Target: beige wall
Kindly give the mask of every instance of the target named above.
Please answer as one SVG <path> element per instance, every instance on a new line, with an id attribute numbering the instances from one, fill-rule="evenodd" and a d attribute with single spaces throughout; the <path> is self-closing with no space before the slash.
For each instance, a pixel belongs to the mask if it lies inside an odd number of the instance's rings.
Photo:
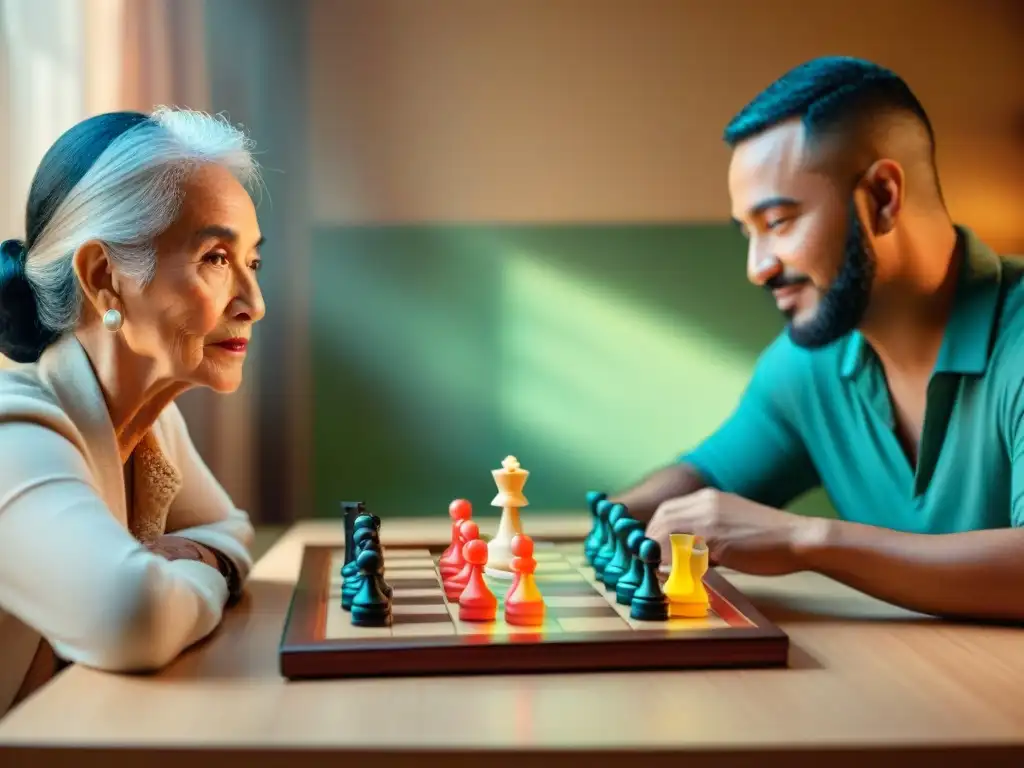
<path id="1" fill-rule="evenodd" d="M 941 168 L 953 213 L 1000 247 L 1024 247 L 1024 141 L 1012 131 L 1024 108 L 1024 10 L 1013 0 L 865 0 L 856 3 L 742 0 L 715 3 L 702 0 L 518 0 L 508 3 L 474 0 L 348 2 L 344 0 L 313 0 L 311 20 L 313 207 L 318 223 L 363 221 L 720 220 L 729 215 L 725 178 L 727 153 L 719 138 L 722 125 L 743 102 L 785 69 L 815 55 L 838 53 L 865 56 L 896 69 L 911 83 L 932 114 L 939 133 Z"/>

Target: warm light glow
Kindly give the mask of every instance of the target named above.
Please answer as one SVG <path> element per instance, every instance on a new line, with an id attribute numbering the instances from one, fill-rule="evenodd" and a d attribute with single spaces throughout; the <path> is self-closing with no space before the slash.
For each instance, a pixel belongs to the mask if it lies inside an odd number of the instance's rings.
<path id="1" fill-rule="evenodd" d="M 123 35 L 124 11 L 124 0 L 86 0 L 83 23 L 83 39 L 86 62 L 84 84 L 84 111 L 90 115 L 121 109 L 122 63 L 125 50 Z"/>

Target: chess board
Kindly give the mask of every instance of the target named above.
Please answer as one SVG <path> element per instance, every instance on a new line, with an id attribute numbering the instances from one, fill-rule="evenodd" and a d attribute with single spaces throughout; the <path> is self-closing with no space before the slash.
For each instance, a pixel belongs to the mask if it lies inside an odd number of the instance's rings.
<path id="1" fill-rule="evenodd" d="M 501 601 L 512 582 L 489 574 L 484 578 L 499 601 L 497 620 L 485 623 L 460 621 L 458 604 L 446 598 L 437 564 L 444 547 L 410 546 L 384 547 L 385 579 L 393 590 L 393 625 L 386 627 L 353 626 L 350 613 L 341 608 L 341 570 L 344 559 L 344 547 L 307 547 L 279 649 L 281 673 L 288 679 L 394 675 L 457 674 L 638 669 L 785 666 L 788 653 L 788 636 L 758 612 L 724 576 L 712 568 L 704 578 L 712 609 L 707 617 L 644 622 L 630 618 L 628 606 L 617 604 L 615 593 L 598 582 L 584 558 L 582 542 L 536 542 L 537 583 L 547 606 L 543 626 L 517 626 L 503 622 Z"/>

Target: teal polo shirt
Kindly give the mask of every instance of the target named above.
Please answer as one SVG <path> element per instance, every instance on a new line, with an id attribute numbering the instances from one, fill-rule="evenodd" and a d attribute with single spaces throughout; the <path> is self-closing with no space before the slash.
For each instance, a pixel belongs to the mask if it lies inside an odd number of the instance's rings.
<path id="1" fill-rule="evenodd" d="M 928 390 L 924 424 L 916 466 L 905 456 L 895 432 L 894 413 L 882 368 L 871 347 L 857 331 L 822 349 L 808 350 L 793 345 L 785 331 L 760 355 L 748 386 L 736 408 L 717 431 L 680 459 L 696 468 L 711 486 L 781 509 L 808 490 L 823 487 L 841 519 L 910 532 L 935 534 L 1024 525 L 1024 259 L 999 257 L 966 228 L 957 227 L 965 249 L 950 319 Z"/>

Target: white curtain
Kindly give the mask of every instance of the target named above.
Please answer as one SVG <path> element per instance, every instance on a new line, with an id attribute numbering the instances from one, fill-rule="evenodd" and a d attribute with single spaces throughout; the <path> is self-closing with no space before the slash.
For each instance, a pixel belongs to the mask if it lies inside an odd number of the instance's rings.
<path id="1" fill-rule="evenodd" d="M 204 0 L 0 0 L 0 171 L 0 239 L 24 236 L 24 213 L 29 186 L 36 167 L 49 146 L 70 126 L 90 115 L 120 109 L 148 111 L 160 103 L 218 112 L 209 102 L 209 78 L 205 69 Z M 252 385 L 227 398 L 203 391 L 188 393 L 180 402 L 194 440 L 209 465 L 239 505 L 257 514 L 253 490 L 254 433 L 251 420 Z"/>
<path id="2" fill-rule="evenodd" d="M 28 189 L 37 165 L 52 142 L 68 127 L 87 115 L 88 73 L 85 66 L 86 50 L 84 30 L 85 4 L 79 0 L 0 0 L 2 30 L 0 88 L 0 167 L 3 171 L 0 181 L 0 214 L 2 218 L 2 238 L 24 237 L 24 214 Z"/>

